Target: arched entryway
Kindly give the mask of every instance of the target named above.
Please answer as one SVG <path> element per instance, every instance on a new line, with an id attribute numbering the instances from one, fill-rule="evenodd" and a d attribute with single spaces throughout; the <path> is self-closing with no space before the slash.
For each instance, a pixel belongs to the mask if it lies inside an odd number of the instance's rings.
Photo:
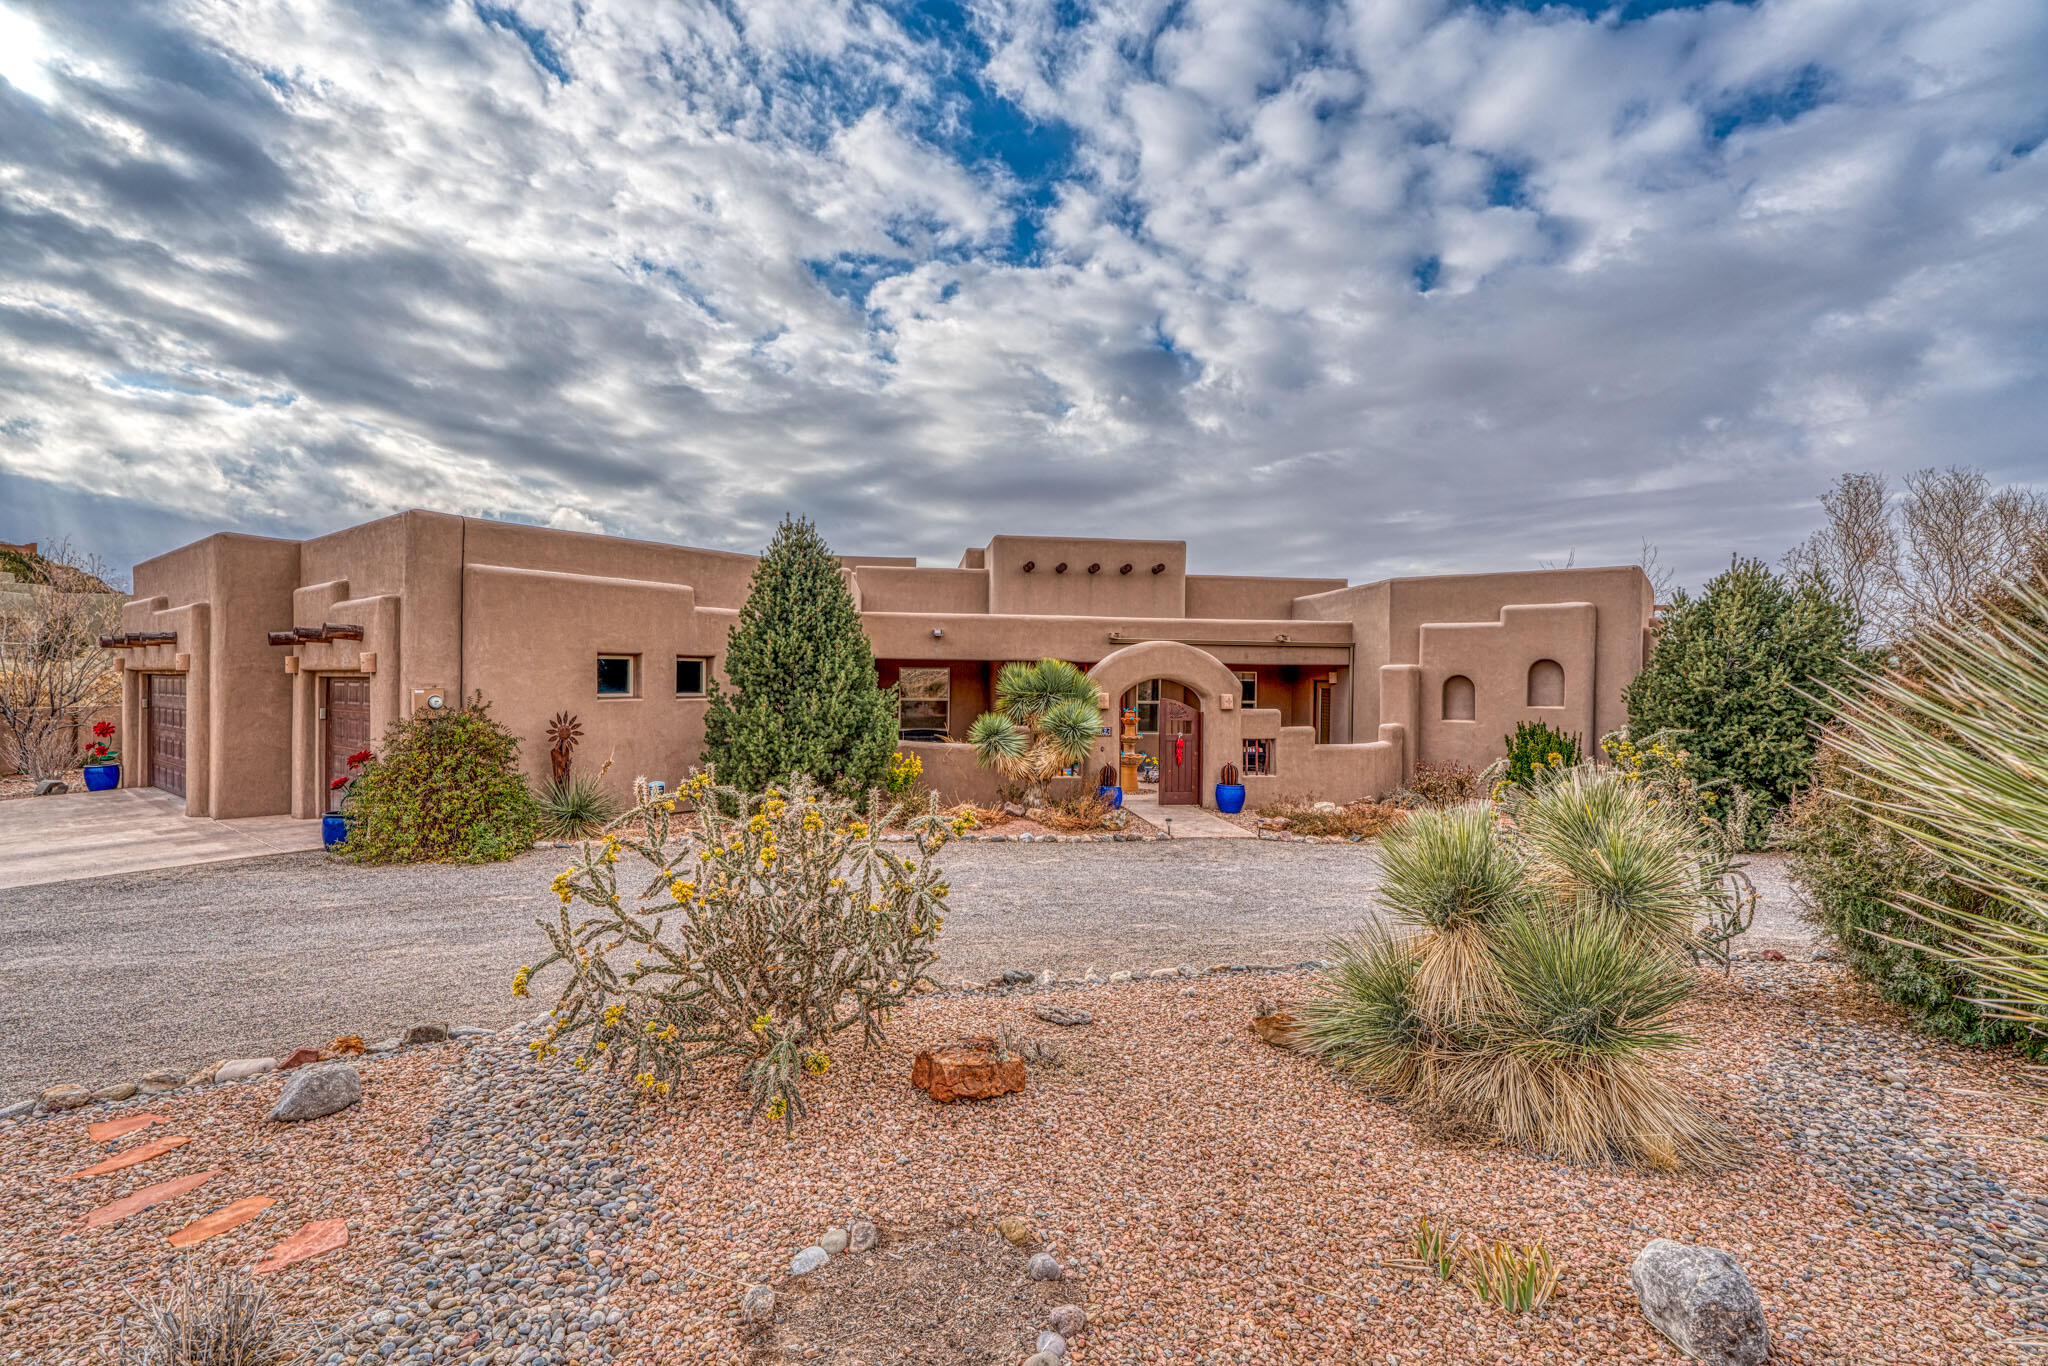
<path id="1" fill-rule="evenodd" d="M 1125 693 L 1155 679 L 1173 687 L 1159 689 L 1160 804 L 1210 806 L 1223 762 L 1238 763 L 1242 750 L 1238 676 L 1214 656 L 1194 646 L 1170 641 L 1145 641 L 1123 647 L 1104 657 L 1089 672 L 1109 716 L 1092 765 L 1118 766 L 1118 707 Z M 1178 764 L 1169 765 L 1174 739 L 1180 740 Z M 1180 695 L 1169 699 L 1168 690 Z M 1168 781 L 1173 776 L 1171 797 Z"/>

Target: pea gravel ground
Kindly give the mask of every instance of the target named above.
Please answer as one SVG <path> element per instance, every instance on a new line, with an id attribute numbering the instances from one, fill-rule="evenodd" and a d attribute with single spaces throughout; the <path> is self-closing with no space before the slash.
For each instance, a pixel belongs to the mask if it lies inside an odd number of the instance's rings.
<path id="1" fill-rule="evenodd" d="M 275 1056 L 350 1033 L 374 1041 L 422 1020 L 502 1027 L 523 1013 L 507 991 L 512 972 L 538 953 L 534 917 L 552 907 L 546 884 L 569 858 L 567 850 L 541 850 L 503 865 L 360 868 L 313 853 L 13 889 L 0 900 L 0 1105 L 62 1082 L 92 1085 L 128 1080 L 161 1066 L 195 1070 L 227 1057 Z M 1291 964 L 1314 958 L 1371 914 L 1378 869 L 1372 847 L 1187 840 L 1172 843 L 1036 845 L 958 842 L 945 851 L 954 908 L 942 937 L 940 975 L 948 983 L 983 983 L 1009 966 L 1052 971 L 1061 979 L 1189 963 Z M 1801 948 L 1809 939 L 1778 859 L 1759 856 L 1752 868 L 1765 899 L 1748 947 Z"/>
<path id="2" fill-rule="evenodd" d="M 1071 1340 L 1072 1363 L 1278 1363 L 1677 1363 L 1680 1357 L 1642 1320 L 1627 1281 L 1628 1261 L 1653 1236 L 1716 1244 L 1741 1261 L 1761 1296 L 1781 1364 L 2010 1362 L 2027 1313 L 2005 1290 L 2037 1273 L 2018 1259 L 1995 1287 L 1970 1265 L 1986 1228 L 2042 1197 L 2039 1163 L 2010 1137 L 2033 1131 L 2010 1054 L 1972 1053 L 1917 1038 L 1830 965 L 1744 963 L 1705 977 L 1685 1019 L 1701 1045 L 1676 1061 L 1685 1088 L 1753 1147 L 1752 1163 L 1729 1173 L 1673 1177 L 1580 1167 L 1436 1136 L 1318 1064 L 1260 1043 L 1247 1024 L 1256 996 L 1297 997 L 1312 986 L 1306 973 L 1261 972 L 1046 991 L 949 993 L 913 1001 L 878 1049 L 840 1046 L 796 1135 L 739 1125 L 740 1100 L 716 1074 L 673 1112 L 631 1107 L 603 1080 L 525 1061 L 518 1035 L 367 1060 L 361 1105 L 287 1130 L 261 1119 L 280 1077 L 156 1097 L 146 1105 L 193 1142 L 141 1168 L 69 1184 L 55 1178 L 164 1128 L 95 1146 L 85 1123 L 142 1108 L 134 1101 L 0 1128 L 0 1362 L 74 1366 L 105 1359 L 128 1295 L 160 1290 L 184 1260 L 163 1241 L 190 1216 L 252 1192 L 280 1198 L 264 1216 L 183 1256 L 206 1266 L 244 1266 L 305 1218 L 346 1217 L 349 1248 L 284 1270 L 271 1283 L 319 1365 L 827 1362 L 835 1366 L 1015 1366 L 1044 1324 L 1030 1315 L 1057 1299 L 1090 1305 L 1091 1326 Z M 1065 1062 L 1035 1068 L 1027 1090 L 989 1102 L 936 1106 L 908 1086 L 909 1058 L 921 1044 L 1006 1023 L 1049 1035 L 1027 1012 L 1048 1000 L 1091 1010 L 1094 1024 L 1056 1032 Z M 1546 1311 L 1510 1318 L 1408 1265 L 1411 1220 L 1424 1211 L 1477 1237 L 1542 1240 L 1564 1262 L 1561 1297 Z M 150 1182 L 219 1167 L 213 1186 L 104 1228 L 84 1227 L 84 1212 Z M 881 1245 L 799 1280 L 785 1269 L 794 1252 L 862 1213 L 881 1226 Z M 1954 1171 L 1932 1219 L 1900 1213 L 1925 1197 L 1930 1172 L 1840 1160 L 1864 1145 L 1912 1144 Z M 758 1333 L 739 1323 L 737 1300 L 754 1283 L 775 1288 L 781 1312 Z M 895 1257 L 946 1303 L 873 1293 Z M 1053 1296 L 1024 1282 L 1025 1255 L 1042 1249 L 1066 1268 Z M 942 1343 L 930 1336 L 935 1307 L 976 1326 L 977 1341 Z M 1014 1250 L 988 1236 L 1002 1215 L 1026 1219 L 1035 1237 Z M 1815 1046 L 1826 1052 L 1827 1084 L 1807 1087 Z"/>

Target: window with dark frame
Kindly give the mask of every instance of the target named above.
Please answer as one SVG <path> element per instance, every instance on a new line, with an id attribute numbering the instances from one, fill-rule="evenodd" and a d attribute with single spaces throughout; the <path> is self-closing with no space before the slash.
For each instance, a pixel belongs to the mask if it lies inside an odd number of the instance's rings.
<path id="1" fill-rule="evenodd" d="M 1240 767 L 1243 773 L 1257 775 L 1272 775 L 1272 740 L 1261 738 L 1248 738 L 1243 741 L 1243 761 Z"/>
<path id="2" fill-rule="evenodd" d="M 1240 684 L 1240 704 L 1242 708 L 1249 709 L 1258 707 L 1258 677 L 1254 671 L 1237 671 L 1236 676 Z"/>
<path id="3" fill-rule="evenodd" d="M 950 705 L 950 669 L 945 667 L 901 668 L 897 682 L 899 705 L 899 732 L 935 732 L 942 735 L 948 733 Z"/>
<path id="4" fill-rule="evenodd" d="M 597 659 L 597 692 L 600 697 L 628 697 L 634 694 L 634 657 L 629 655 L 600 655 Z"/>
<path id="5" fill-rule="evenodd" d="M 1158 715 L 1159 689 L 1159 679 L 1144 680 L 1137 684 L 1134 691 L 1135 710 L 1138 714 L 1138 726 L 1141 734 L 1148 733 L 1157 734 L 1159 727 Z"/>
<path id="6" fill-rule="evenodd" d="M 676 661 L 676 692 L 678 696 L 692 697 L 705 695 L 709 661 L 703 658 L 691 657 L 678 657 Z"/>

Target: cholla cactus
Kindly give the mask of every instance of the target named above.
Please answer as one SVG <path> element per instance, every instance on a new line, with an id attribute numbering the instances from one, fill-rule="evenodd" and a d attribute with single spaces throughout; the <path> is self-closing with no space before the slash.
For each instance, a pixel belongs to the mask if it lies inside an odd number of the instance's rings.
<path id="1" fill-rule="evenodd" d="M 751 1099 L 748 1122 L 763 1112 L 790 1125 L 804 1110 L 798 1080 L 828 1070 L 830 1036 L 858 1023 L 867 1042 L 880 1039 L 886 1016 L 928 981 L 948 890 L 933 856 L 956 830 L 938 813 L 936 798 L 908 824 L 915 838 L 915 858 L 880 843 L 881 827 L 902 813 L 871 796 L 872 824 L 801 776 L 759 795 L 720 785 L 707 773 L 692 778 L 673 796 L 647 800 L 612 823 L 552 884 L 561 904 L 556 921 L 540 920 L 553 952 L 514 976 L 514 995 L 525 995 L 533 975 L 559 962 L 570 970 L 546 1036 L 531 1046 L 542 1057 L 573 1047 L 575 1065 L 623 1070 L 643 1094 L 665 1098 L 694 1063 L 734 1059 Z M 697 816 L 697 830 L 672 829 L 679 803 Z M 640 891 L 622 891 L 638 868 L 646 875 Z"/>

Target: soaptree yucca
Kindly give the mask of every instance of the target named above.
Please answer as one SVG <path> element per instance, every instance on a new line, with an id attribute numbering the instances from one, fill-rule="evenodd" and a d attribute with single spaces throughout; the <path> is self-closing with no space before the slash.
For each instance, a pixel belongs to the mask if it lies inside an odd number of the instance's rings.
<path id="1" fill-rule="evenodd" d="M 996 709 L 975 719 L 967 736 L 983 765 L 1026 787 L 1026 806 L 1046 805 L 1045 783 L 1089 757 L 1100 733 L 1102 715 L 1096 687 L 1081 668 L 1058 659 L 1010 662 L 999 672 L 996 685 Z"/>

